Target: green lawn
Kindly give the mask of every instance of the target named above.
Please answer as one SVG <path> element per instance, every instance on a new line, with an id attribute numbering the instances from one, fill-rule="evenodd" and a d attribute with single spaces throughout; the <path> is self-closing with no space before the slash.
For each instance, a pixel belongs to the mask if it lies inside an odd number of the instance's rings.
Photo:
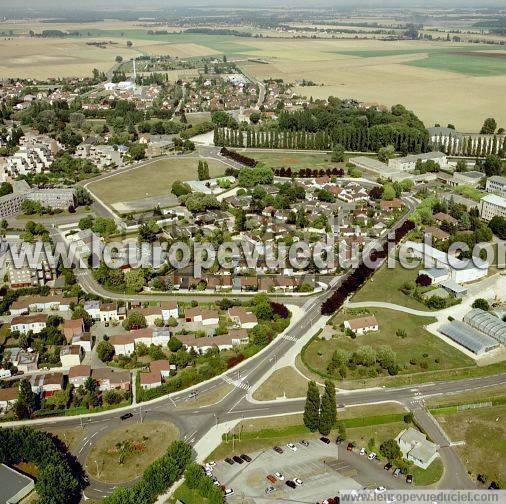
<path id="1" fill-rule="evenodd" d="M 365 285 L 352 297 L 352 302 L 377 301 L 387 302 L 404 306 L 411 308 L 430 311 L 427 307 L 415 299 L 403 293 L 400 289 L 408 282 L 412 283 L 416 280 L 420 268 L 412 269 L 403 269 L 399 262 L 396 262 L 396 267 L 390 270 L 385 262 Z"/>
<path id="2" fill-rule="evenodd" d="M 467 468 L 475 478 L 477 474 L 483 474 L 487 476 L 489 482 L 493 480 L 498 481 L 502 489 L 506 483 L 506 464 L 504 456 L 506 452 L 506 405 L 475 409 L 442 415 L 438 415 L 438 420 L 449 436 L 452 441 L 464 440 L 466 445 L 455 447 Z"/>
<path id="3" fill-rule="evenodd" d="M 208 499 L 203 497 L 197 490 L 193 490 L 189 488 L 184 482 L 174 493 L 168 502 L 175 503 L 179 501 L 185 504 L 206 504 L 208 501 Z"/>
<path id="4" fill-rule="evenodd" d="M 245 150 L 242 154 L 251 157 L 273 169 L 290 167 L 294 170 L 298 170 L 304 168 L 322 168 L 324 169 L 345 166 L 343 163 L 335 163 L 331 162 L 331 154 L 326 154 L 305 152 L 295 153 L 290 152 L 256 151 L 251 151 Z"/>
<path id="5" fill-rule="evenodd" d="M 425 330 L 423 326 L 436 321 L 431 317 L 419 317 L 386 309 L 371 309 L 367 311 L 375 315 L 378 321 L 380 330 L 376 332 L 371 332 L 353 339 L 340 331 L 339 326 L 343 321 L 360 316 L 356 311 L 342 311 L 334 317 L 333 322 L 336 328 L 336 335 L 329 341 L 318 339 L 313 340 L 304 351 L 303 359 L 304 363 L 321 374 L 325 374 L 333 353 L 336 349 L 343 349 L 349 352 L 355 351 L 362 346 L 369 345 L 376 349 L 382 345 L 388 345 L 397 353 L 397 361 L 400 367 L 399 375 L 407 375 L 418 373 L 449 370 L 454 368 L 475 367 L 474 361 L 456 349 Z M 361 370 L 366 368 L 358 367 L 354 370 L 348 370 L 347 380 L 361 380 L 371 378 Z M 403 339 L 395 334 L 400 328 L 406 331 L 407 337 Z"/>
<path id="6" fill-rule="evenodd" d="M 413 465 L 409 472 L 413 477 L 413 482 L 415 486 L 426 486 L 431 485 L 435 483 L 440 480 L 443 474 L 444 470 L 444 466 L 440 458 L 438 456 L 426 470 L 420 468 Z"/>
<path id="7" fill-rule="evenodd" d="M 90 190 L 106 203 L 110 204 L 119 202 L 130 201 L 147 197 L 161 196 L 170 194 L 172 183 L 176 180 L 197 180 L 198 157 L 176 157 L 156 160 L 144 166 L 129 171 L 121 172 L 110 177 L 93 183 L 88 186 Z M 216 160 L 208 159 L 210 177 L 224 175 L 226 164 Z"/>

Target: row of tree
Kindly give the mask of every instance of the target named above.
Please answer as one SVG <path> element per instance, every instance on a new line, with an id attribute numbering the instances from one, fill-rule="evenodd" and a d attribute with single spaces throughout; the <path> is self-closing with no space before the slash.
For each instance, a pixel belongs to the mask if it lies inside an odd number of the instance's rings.
<path id="1" fill-rule="evenodd" d="M 109 496 L 103 499 L 104 504 L 151 504 L 155 502 L 158 496 L 162 494 L 182 476 L 191 459 L 192 454 L 191 446 L 182 441 L 174 441 L 169 447 L 164 455 L 146 468 L 141 478 L 137 480 L 131 487 L 116 487 L 113 493 Z"/>
<path id="2" fill-rule="evenodd" d="M 220 150 L 220 154 L 225 157 L 227 157 L 237 162 L 252 168 L 256 166 L 259 163 L 255 159 L 245 156 L 235 151 L 228 149 L 224 147 Z"/>
<path id="3" fill-rule="evenodd" d="M 334 292 L 327 300 L 322 303 L 321 312 L 324 315 L 331 315 L 339 309 L 349 295 L 357 291 L 364 283 L 367 279 L 371 277 L 375 270 L 367 266 L 362 262 L 360 266 L 353 271 L 344 281 L 341 285 L 339 289 Z M 396 244 L 400 242 L 403 237 L 410 231 L 415 228 L 415 224 L 411 220 L 407 220 L 395 232 L 395 236 L 394 240 Z M 373 262 L 386 257 L 385 245 L 384 243 L 381 250 L 371 252 L 370 259 Z"/>
<path id="4" fill-rule="evenodd" d="M 449 137 L 441 136 L 436 137 L 434 147 L 443 151 L 448 155 L 453 156 L 482 157 L 492 154 L 497 154 L 504 158 L 506 151 L 506 136 L 501 137 L 493 136 L 479 136 L 477 139 L 470 136 L 466 136 L 459 138 L 450 135 Z"/>
<path id="5" fill-rule="evenodd" d="M 285 149 L 329 150 L 340 144 L 348 151 L 361 152 L 376 152 L 382 147 L 393 145 L 396 150 L 405 154 L 426 152 L 429 148 L 428 133 L 412 127 L 385 124 L 373 126 L 372 128 L 359 128 L 347 126 L 341 126 L 329 131 L 325 130 L 313 132 L 272 129 L 266 131 L 251 127 L 244 131 L 240 129 L 222 128 L 215 128 L 214 141 L 216 146 L 259 148 Z"/>
<path id="6" fill-rule="evenodd" d="M 328 435 L 336 423 L 337 416 L 336 403 L 336 394 L 335 387 L 332 381 L 328 380 L 325 383 L 325 389 L 321 398 L 318 387 L 314 381 L 310 381 L 308 385 L 305 407 L 303 417 L 304 425 L 313 432 L 318 431 L 323 435 Z"/>

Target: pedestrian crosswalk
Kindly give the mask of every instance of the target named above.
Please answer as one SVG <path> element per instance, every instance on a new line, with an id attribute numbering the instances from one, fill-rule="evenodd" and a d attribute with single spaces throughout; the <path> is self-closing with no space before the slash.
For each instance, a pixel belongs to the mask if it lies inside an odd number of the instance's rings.
<path id="1" fill-rule="evenodd" d="M 250 385 L 248 383 L 241 380 L 234 380 L 229 377 L 230 376 L 225 375 L 223 376 L 222 377 L 223 381 L 233 386 L 244 390 L 248 390 L 250 389 Z"/>
<path id="2" fill-rule="evenodd" d="M 282 336 L 282 339 L 284 339 L 295 342 L 298 341 L 299 338 L 295 337 L 297 336 L 291 336 L 287 334 Z"/>

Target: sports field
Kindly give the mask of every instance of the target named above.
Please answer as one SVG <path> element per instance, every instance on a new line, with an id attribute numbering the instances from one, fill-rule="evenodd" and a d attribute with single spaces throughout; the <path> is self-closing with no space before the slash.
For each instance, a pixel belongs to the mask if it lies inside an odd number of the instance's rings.
<path id="1" fill-rule="evenodd" d="M 196 180 L 197 176 L 198 157 L 173 158 L 156 160 L 141 167 L 123 171 L 92 183 L 87 187 L 90 191 L 107 204 L 111 204 L 119 202 L 126 202 L 139 199 L 166 195 L 170 193 L 172 184 L 175 180 Z M 225 164 L 216 160 L 208 159 L 209 171 L 211 177 L 223 175 L 226 168 Z"/>

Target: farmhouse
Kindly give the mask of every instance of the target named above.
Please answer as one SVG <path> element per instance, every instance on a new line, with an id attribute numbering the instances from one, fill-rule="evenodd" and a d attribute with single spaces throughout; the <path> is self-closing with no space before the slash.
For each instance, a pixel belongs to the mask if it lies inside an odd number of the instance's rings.
<path id="1" fill-rule="evenodd" d="M 377 331 L 379 330 L 378 322 L 375 316 L 373 315 L 344 321 L 345 328 L 350 330 L 354 333 L 358 335 L 362 335 L 368 332 Z"/>

